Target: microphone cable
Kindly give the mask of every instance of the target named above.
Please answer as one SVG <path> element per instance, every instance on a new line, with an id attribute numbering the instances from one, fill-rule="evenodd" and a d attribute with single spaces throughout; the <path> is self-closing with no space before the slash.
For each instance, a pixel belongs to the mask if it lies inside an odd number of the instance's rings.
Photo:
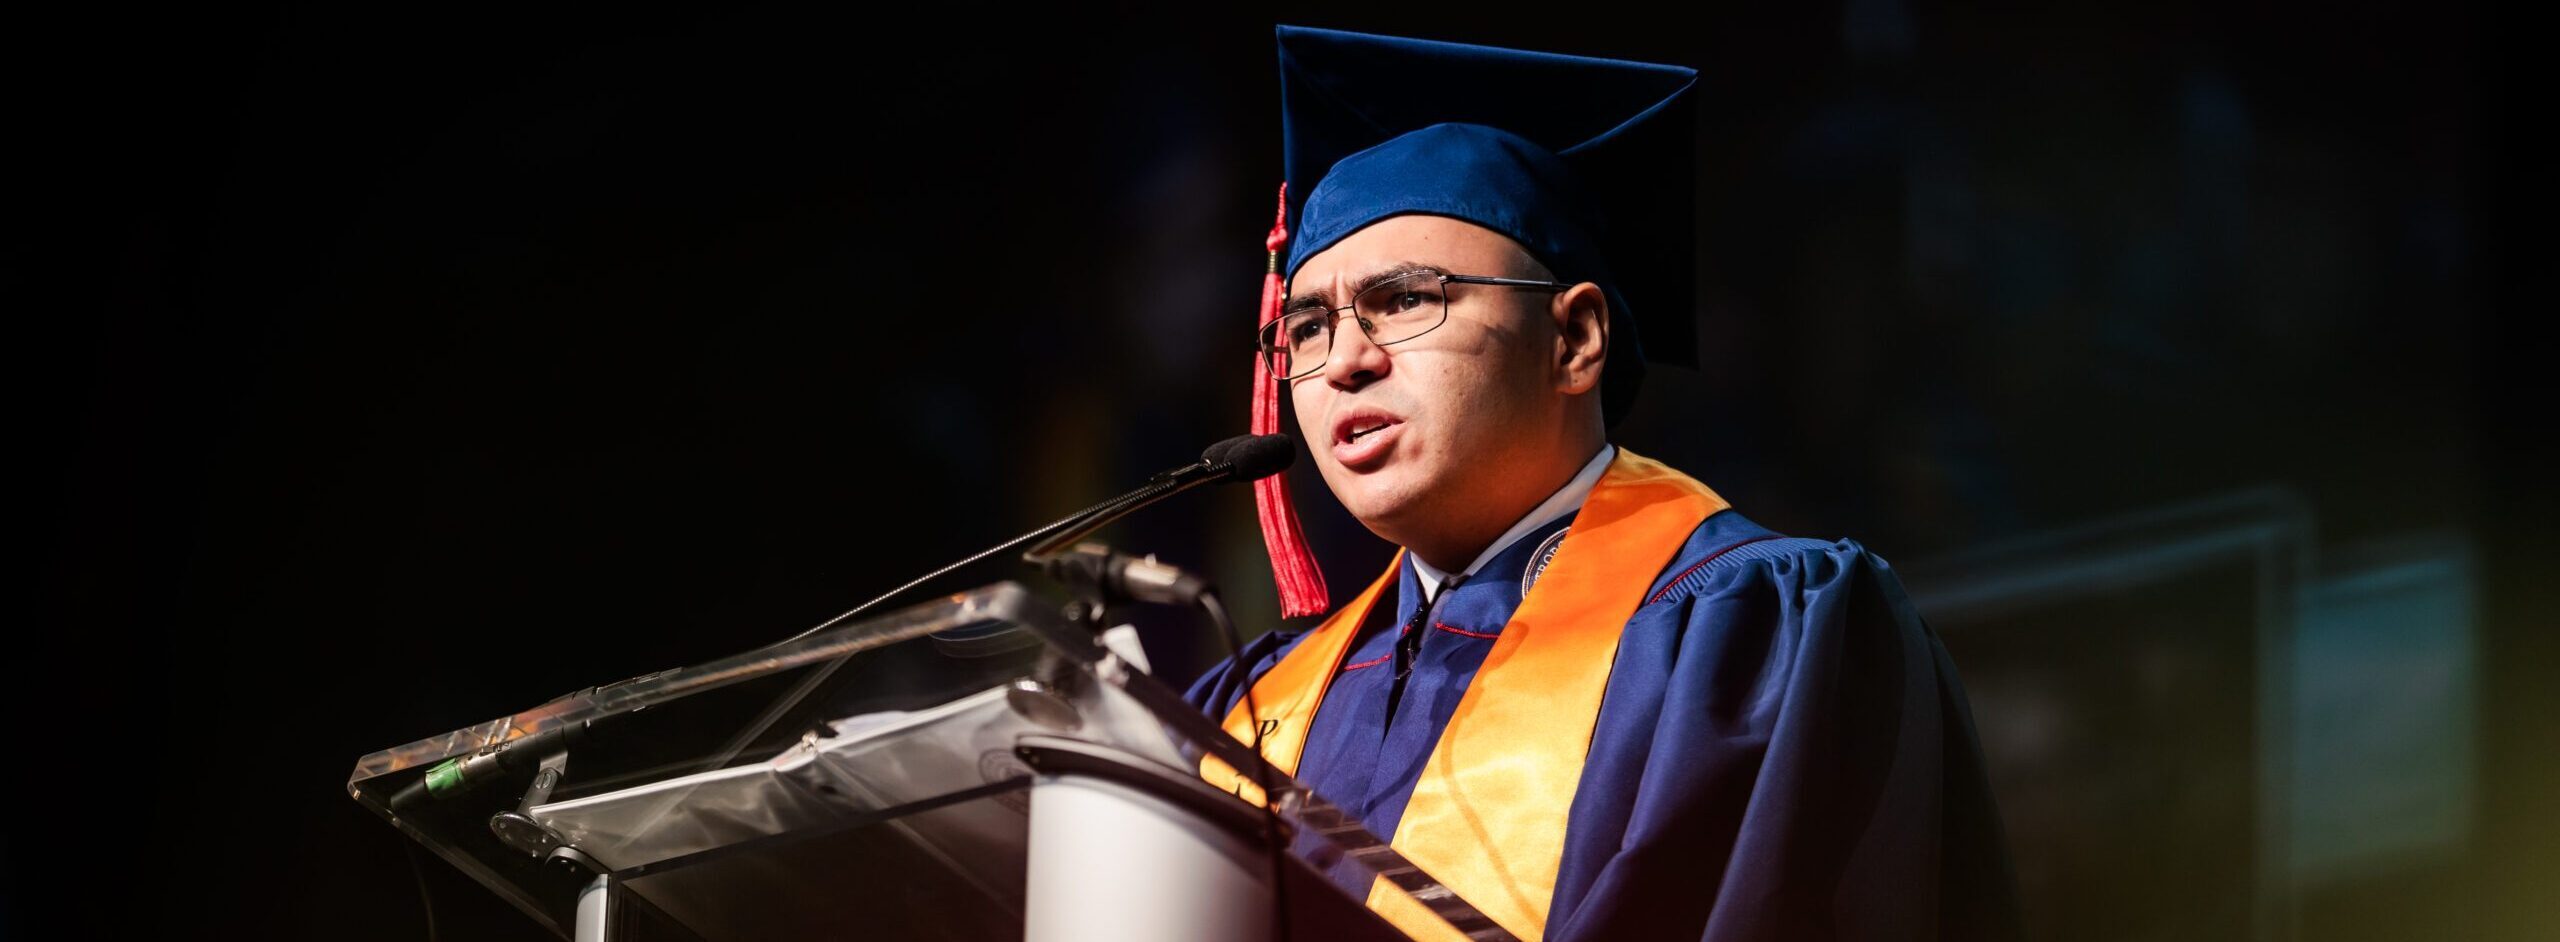
<path id="1" fill-rule="evenodd" d="M 420 896 L 428 942 L 439 942 L 440 938 L 433 899 L 423 868 L 420 863 L 416 843 L 402 835 L 401 843 Z"/>
<path id="2" fill-rule="evenodd" d="M 1282 824 L 1278 807 L 1279 797 L 1269 776 L 1272 767 L 1262 754 L 1264 731 L 1253 689 L 1255 677 L 1245 677 L 1242 702 L 1254 733 L 1251 745 L 1258 760 L 1250 773 L 1261 791 L 1272 905 L 1272 942 L 1289 942 L 1289 911 L 1285 886 L 1286 850 L 1282 842 Z M 1251 665 L 1241 663 L 1241 642 L 1236 628 L 1217 592 L 1212 589 L 1199 595 L 1199 606 L 1216 626 L 1230 653 L 1230 661 L 1237 664 L 1237 669 L 1250 672 Z"/>

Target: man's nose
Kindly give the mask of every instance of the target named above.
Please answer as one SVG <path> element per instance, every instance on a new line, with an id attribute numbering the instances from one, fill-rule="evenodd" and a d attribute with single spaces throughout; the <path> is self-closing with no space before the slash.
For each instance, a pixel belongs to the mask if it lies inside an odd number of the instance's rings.
<path id="1" fill-rule="evenodd" d="M 1339 388 L 1355 388 L 1388 374 L 1391 358 L 1385 350 L 1371 339 L 1361 325 L 1356 314 L 1343 315 L 1335 322 L 1330 351 L 1322 371 L 1327 382 Z"/>

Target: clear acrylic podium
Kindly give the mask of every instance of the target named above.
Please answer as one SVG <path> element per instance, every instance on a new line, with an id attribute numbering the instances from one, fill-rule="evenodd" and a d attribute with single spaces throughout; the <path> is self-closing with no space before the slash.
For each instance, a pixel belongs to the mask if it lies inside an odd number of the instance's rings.
<path id="1" fill-rule="evenodd" d="M 1506 939 L 1508 935 L 1333 806 L 1269 767 L 1149 674 L 1131 638 L 1107 643 L 1052 602 L 1008 581 L 703 664 L 590 688 L 502 718 L 362 757 L 348 782 L 352 797 L 558 935 L 579 940 L 867 939 L 1220 940 L 1308 939 L 1329 942 L 1406 938 L 1321 874 L 1326 866 L 1363 867 L 1447 922 L 1447 938 Z M 1214 788 L 1194 772 L 1204 751 L 1271 782 L 1271 810 Z"/>

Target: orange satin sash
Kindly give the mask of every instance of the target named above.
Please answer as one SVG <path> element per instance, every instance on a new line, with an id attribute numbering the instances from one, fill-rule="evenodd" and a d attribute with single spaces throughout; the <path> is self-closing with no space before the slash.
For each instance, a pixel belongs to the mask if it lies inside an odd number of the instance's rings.
<path id="1" fill-rule="evenodd" d="M 1622 631 L 1653 582 L 1699 523 L 1728 505 L 1705 485 L 1670 467 L 1621 449 L 1578 512 L 1566 537 L 1488 653 L 1429 758 L 1390 844 L 1404 856 L 1517 937 L 1541 938 L 1560 862 L 1567 819 Z M 1252 687 L 1265 724 L 1264 755 L 1276 766 L 1295 775 L 1316 708 L 1368 612 L 1402 563 L 1402 553 L 1388 571 L 1265 673 Z M 1463 938 L 1408 896 L 1380 880 L 1369 895 L 1368 906 L 1418 940 Z M 1203 762 L 1204 778 L 1257 801 L 1260 793 L 1222 762 Z M 1249 744 L 1253 732 L 1241 701 L 1224 720 L 1226 731 Z"/>

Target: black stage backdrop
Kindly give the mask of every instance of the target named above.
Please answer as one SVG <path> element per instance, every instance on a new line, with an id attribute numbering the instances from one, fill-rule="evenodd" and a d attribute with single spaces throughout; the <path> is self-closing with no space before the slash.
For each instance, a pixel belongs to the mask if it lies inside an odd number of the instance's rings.
<path id="1" fill-rule="evenodd" d="M 2111 938 L 2101 889 L 2160 908 L 2268 908 L 2299 938 L 2517 937 L 2551 924 L 2554 718 L 2545 362 L 2493 288 L 2511 190 L 2498 144 L 2524 116 L 2489 70 L 2498 24 L 2461 6 L 2148 4 L 2055 11 L 1859 1 L 1706 6 L 1669 19 L 1644 7 L 1007 10 L 941 6 L 806 14 L 448 6 L 42 13 L 12 28 L 7 289 L 36 547 L 33 613 L 12 619 L 3 934 L 423 938 L 538 938 L 534 925 L 433 859 L 414 875 L 400 837 L 345 796 L 359 754 L 508 713 L 577 687 L 727 654 L 792 632 L 918 573 L 1127 486 L 1244 427 L 1248 327 L 1279 168 L 1275 20 L 1699 66 L 1700 370 L 1663 370 L 1617 440 L 1696 472 L 1759 521 L 1800 535 L 1852 536 L 1916 571 L 1962 572 L 1979 551 L 2249 492 L 2295 509 L 2313 597 L 2342 601 L 2287 630 L 2348 644 L 2336 657 L 2213 667 L 2296 684 L 2290 745 L 2220 730 L 2237 719 L 2169 691 L 2144 756 L 2192 738 L 2298 775 L 2269 813 L 2295 825 L 2271 884 L 2205 886 L 2167 859 L 2089 870 L 2109 886 L 2042 888 L 2110 850 L 2031 813 L 2081 803 L 2089 778 L 2002 773 L 2041 938 Z M 1109 532 L 1225 583 L 1249 632 L 1278 624 L 1242 491 L 1190 498 Z M 2116 659 L 2014 617 L 1949 643 L 1980 645 L 1986 728 L 2034 728 L 2036 670 L 2103 670 Z M 2349 711 L 2377 651 L 2409 650 L 2443 669 L 2409 701 L 2431 721 L 2377 749 Z M 1339 598 L 1387 553 L 1293 471 Z M 1180 617 L 1142 622 L 1162 672 L 1189 678 L 1216 648 Z M 2421 573 L 2415 622 L 2371 615 L 2351 581 L 2382 567 Z M 2105 596 L 2052 602 L 2053 617 L 2196 623 L 2183 610 Z M 2354 784 L 2407 754 L 2435 757 L 2394 796 Z M 2195 631 L 2202 660 L 2257 656 Z M 2398 837 L 2360 838 L 2377 818 L 2417 822 Z M 950 585 L 1018 575 L 998 564 Z"/>

